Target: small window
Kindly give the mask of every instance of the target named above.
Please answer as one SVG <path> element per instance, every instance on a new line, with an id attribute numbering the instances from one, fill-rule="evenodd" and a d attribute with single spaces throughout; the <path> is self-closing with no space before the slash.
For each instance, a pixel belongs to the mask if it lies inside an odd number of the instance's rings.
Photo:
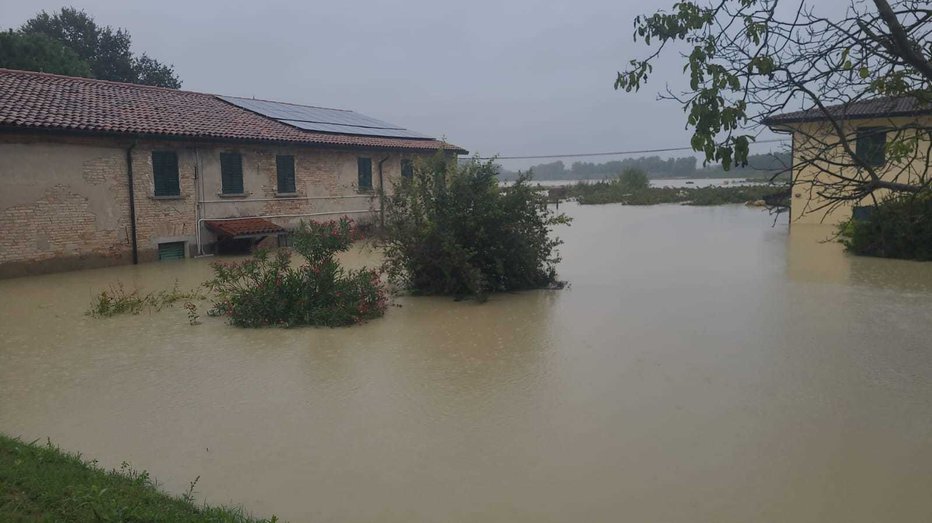
<path id="1" fill-rule="evenodd" d="M 181 242 L 171 242 L 158 244 L 158 256 L 160 261 L 165 260 L 170 260 L 185 259 L 185 252 L 186 242 Z"/>
<path id="2" fill-rule="evenodd" d="M 279 155 L 276 157 L 277 169 L 277 192 L 281 194 L 290 194 L 296 192 L 295 175 L 295 167 L 294 156 L 288 155 Z"/>
<path id="3" fill-rule="evenodd" d="M 235 152 L 220 153 L 222 192 L 224 194 L 244 194 L 243 180 L 242 157 L 240 153 Z"/>
<path id="4" fill-rule="evenodd" d="M 401 176 L 406 179 L 411 179 L 414 174 L 414 168 L 413 161 L 409 159 L 401 159 Z"/>
<path id="5" fill-rule="evenodd" d="M 856 154 L 869 165 L 873 167 L 882 166 L 885 162 L 885 153 L 886 131 L 882 128 L 870 128 L 866 127 L 857 129 L 856 146 Z"/>
<path id="6" fill-rule="evenodd" d="M 360 191 L 371 190 L 372 188 L 372 166 L 371 159 L 360 157 L 358 160 L 358 187 Z"/>
<path id="7" fill-rule="evenodd" d="M 154 180 L 154 196 L 180 196 L 180 187 L 177 152 L 172 151 L 152 151 L 152 161 Z"/>
<path id="8" fill-rule="evenodd" d="M 852 218 L 856 221 L 867 221 L 869 220 L 874 209 L 874 206 L 854 206 L 852 214 Z"/>

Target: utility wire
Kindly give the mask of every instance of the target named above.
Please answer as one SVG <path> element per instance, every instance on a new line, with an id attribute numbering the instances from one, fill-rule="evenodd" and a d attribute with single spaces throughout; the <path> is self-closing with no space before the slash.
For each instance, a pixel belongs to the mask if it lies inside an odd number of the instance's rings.
<path id="1" fill-rule="evenodd" d="M 692 147 L 674 147 L 672 148 L 666 148 L 635 150 L 610 152 L 584 153 L 544 155 L 516 156 L 505 156 L 479 157 L 478 160 L 511 160 L 534 159 L 568 158 L 583 157 L 611 156 L 635 154 L 639 154 L 693 150 Z M 787 142 L 787 139 L 770 139 L 753 142 L 750 144 L 780 143 Z"/>

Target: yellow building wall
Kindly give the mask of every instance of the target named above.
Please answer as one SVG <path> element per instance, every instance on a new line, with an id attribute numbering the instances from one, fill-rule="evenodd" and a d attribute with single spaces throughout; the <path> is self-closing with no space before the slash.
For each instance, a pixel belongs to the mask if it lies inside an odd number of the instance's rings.
<path id="1" fill-rule="evenodd" d="M 832 174 L 854 178 L 867 177 L 867 173 L 859 173 L 855 167 L 838 165 L 853 163 L 838 138 L 838 134 L 829 121 L 797 123 L 789 127 L 793 134 L 793 182 L 791 198 L 791 224 L 826 224 L 835 225 L 851 219 L 854 206 L 870 205 L 884 197 L 888 191 L 876 191 L 873 196 L 858 201 L 845 202 L 835 205 L 821 193 L 817 183 L 839 179 Z M 861 119 L 842 122 L 843 130 L 852 148 L 855 150 L 857 129 L 863 127 L 883 127 L 895 129 L 888 134 L 888 143 L 896 132 L 902 138 L 917 138 L 916 153 L 907 161 L 900 163 L 888 162 L 876 170 L 882 179 L 890 181 L 915 182 L 921 178 L 928 181 L 932 170 L 929 166 L 929 130 L 932 126 L 932 116 L 925 115 L 912 117 Z M 826 161 L 813 161 L 822 157 Z"/>

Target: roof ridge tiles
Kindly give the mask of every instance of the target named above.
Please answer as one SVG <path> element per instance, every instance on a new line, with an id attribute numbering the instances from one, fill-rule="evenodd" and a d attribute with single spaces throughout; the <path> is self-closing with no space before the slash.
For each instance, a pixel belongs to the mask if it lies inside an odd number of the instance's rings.
<path id="1" fill-rule="evenodd" d="M 203 96 L 218 96 L 214 94 L 183 89 L 178 89 L 167 87 L 116 81 L 85 77 L 70 76 L 56 73 L 52 73 L 4 68 L 0 67 L 0 74 L 5 73 L 53 78 L 75 82 L 86 83 L 96 85 L 110 85 L 135 89 L 143 89 L 164 91 L 174 93 L 181 93 L 198 95 Z"/>
<path id="2" fill-rule="evenodd" d="M 113 135 L 129 134 L 139 136 L 283 143 L 318 146 L 415 150 L 454 150 L 461 153 L 466 151 L 444 141 L 426 137 L 390 137 L 303 129 L 246 109 L 223 99 L 222 95 L 69 76 L 47 73 L 0 68 L 0 129 L 6 132 L 25 130 L 32 132 L 47 131 Z"/>

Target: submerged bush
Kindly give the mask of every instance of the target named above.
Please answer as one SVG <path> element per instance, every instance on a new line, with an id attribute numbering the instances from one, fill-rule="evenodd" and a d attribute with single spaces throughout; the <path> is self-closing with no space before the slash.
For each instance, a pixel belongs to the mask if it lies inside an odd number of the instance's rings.
<path id="1" fill-rule="evenodd" d="M 872 207 L 868 219 L 852 220 L 841 225 L 841 240 L 850 252 L 860 255 L 919 260 L 932 260 L 932 191 L 927 191 L 916 195 L 902 196 L 889 198 Z"/>
<path id="2" fill-rule="evenodd" d="M 627 205 L 651 205 L 673 203 L 700 206 L 709 206 L 731 204 L 738 204 L 762 200 L 776 204 L 780 204 L 786 189 L 783 185 L 745 185 L 725 187 L 710 186 L 706 187 L 650 187 L 637 184 L 623 176 L 594 183 L 581 182 L 569 187 L 568 196 L 576 198 L 580 204 L 598 204 L 619 203 Z"/>
<path id="3" fill-rule="evenodd" d="M 120 281 L 108 289 L 100 292 L 94 299 L 87 313 L 88 315 L 99 318 L 110 317 L 120 314 L 137 314 L 147 309 L 158 311 L 167 306 L 171 306 L 180 301 L 200 300 L 205 298 L 202 292 L 196 289 L 190 290 L 180 290 L 177 280 L 170 290 L 163 290 L 142 295 L 138 290 L 127 291 Z"/>
<path id="4" fill-rule="evenodd" d="M 562 242 L 549 234 L 554 225 L 568 223 L 569 219 L 548 209 L 545 197 L 528 184 L 529 176 L 524 174 L 512 185 L 503 189 L 498 185 L 497 168 L 492 162 L 472 161 L 461 166 L 440 155 L 415 166 L 413 176 L 396 185 L 394 196 L 388 199 L 385 238 L 386 266 L 390 279 L 416 293 L 484 297 L 490 292 L 540 288 L 557 284 L 555 265 L 560 260 L 555 248 Z"/>
<path id="5" fill-rule="evenodd" d="M 626 167 L 616 179 L 617 183 L 623 188 L 627 190 L 634 191 L 644 190 L 648 189 L 650 184 L 648 176 L 643 170 L 632 167 Z"/>
<path id="6" fill-rule="evenodd" d="M 245 261 L 233 263 L 213 263 L 214 278 L 204 284 L 215 293 L 215 303 L 209 314 L 227 317 L 232 324 L 243 327 L 312 325 L 319 326 L 343 326 L 382 316 L 387 306 L 386 292 L 377 272 L 369 269 L 346 270 L 334 258 L 335 253 L 347 250 L 356 236 L 356 230 L 351 220 L 344 218 L 338 222 L 316 223 L 304 223 L 292 234 L 293 249 L 306 260 L 298 267 L 293 266 L 290 252 L 284 249 L 273 251 L 261 250 Z"/>

